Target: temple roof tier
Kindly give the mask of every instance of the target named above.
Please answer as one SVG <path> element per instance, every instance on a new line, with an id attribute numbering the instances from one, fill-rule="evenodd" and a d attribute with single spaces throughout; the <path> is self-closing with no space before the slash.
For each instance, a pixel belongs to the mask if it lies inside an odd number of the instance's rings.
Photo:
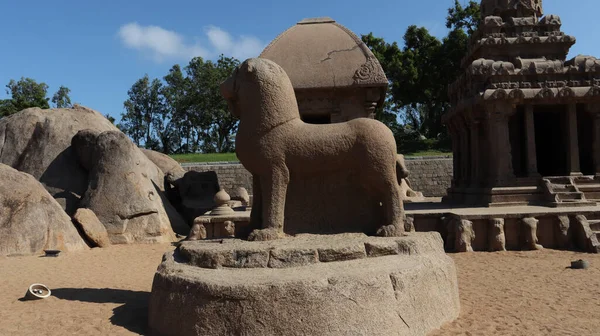
<path id="1" fill-rule="evenodd" d="M 513 105 L 530 103 L 535 104 L 563 104 L 568 102 L 585 103 L 600 103 L 600 80 L 594 80 L 591 86 L 570 87 L 570 86 L 559 87 L 527 88 L 521 88 L 507 89 L 503 88 L 493 89 L 488 89 L 477 95 L 468 97 L 453 104 L 454 108 L 442 117 L 444 123 L 458 115 L 465 114 L 468 109 L 481 104 L 492 103 L 508 103 Z"/>
<path id="2" fill-rule="evenodd" d="M 508 60 L 513 59 L 519 56 L 526 58 L 543 58 L 565 60 L 571 47 L 576 43 L 576 38 L 569 35 L 552 35 L 550 36 L 530 36 L 508 37 L 488 37 L 479 39 L 473 42 L 471 46 L 468 54 L 462 61 L 462 67 L 466 67 L 470 63 L 477 59 L 482 58 L 501 60 Z"/>
<path id="3" fill-rule="evenodd" d="M 543 16 L 543 9 L 542 0 L 482 0 L 480 6 L 482 17 L 494 15 L 504 17 Z"/>

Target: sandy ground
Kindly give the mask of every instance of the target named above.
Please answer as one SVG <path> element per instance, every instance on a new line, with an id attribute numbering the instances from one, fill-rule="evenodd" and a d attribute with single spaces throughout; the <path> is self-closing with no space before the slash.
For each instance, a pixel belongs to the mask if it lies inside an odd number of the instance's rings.
<path id="1" fill-rule="evenodd" d="M 0 258 L 0 335 L 127 335 L 144 333 L 147 317 L 147 304 L 153 276 L 164 252 L 173 249 L 168 245 L 138 245 L 113 247 L 63 255 L 57 258 L 31 257 Z M 517 252 L 458 254 L 452 255 L 458 269 L 462 311 L 459 319 L 434 332 L 433 335 L 600 335 L 600 255 L 593 255 L 546 250 L 537 252 Z M 39 301 L 19 301 L 30 283 L 40 282 L 50 287 L 54 293 L 51 298 Z M 571 260 L 588 259 L 593 266 L 585 271 L 568 269 Z"/>

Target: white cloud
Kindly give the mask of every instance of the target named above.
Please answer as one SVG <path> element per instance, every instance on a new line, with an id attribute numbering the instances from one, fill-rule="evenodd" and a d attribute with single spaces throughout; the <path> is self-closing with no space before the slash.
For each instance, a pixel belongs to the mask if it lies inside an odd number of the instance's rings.
<path id="1" fill-rule="evenodd" d="M 162 28 L 158 26 L 142 26 L 134 22 L 122 25 L 117 33 L 122 43 L 128 48 L 137 50 L 151 57 L 157 62 L 161 62 L 167 59 L 187 59 L 198 56 L 205 58 L 213 58 L 221 54 L 228 56 L 232 56 L 241 60 L 251 57 L 255 57 L 259 55 L 262 50 L 266 45 L 255 37 L 249 36 L 240 36 L 236 38 L 232 37 L 229 33 L 218 27 L 214 26 L 208 26 L 205 30 L 205 37 L 208 47 L 202 46 L 200 42 L 190 43 L 179 33 Z"/>
<path id="2" fill-rule="evenodd" d="M 217 52 L 243 60 L 252 57 L 258 56 L 266 46 L 266 45 L 256 38 L 251 36 L 240 36 L 239 38 L 235 39 L 227 32 L 216 26 L 209 26 L 206 30 L 206 34 L 210 43 L 215 50 Z"/>
<path id="3" fill-rule="evenodd" d="M 215 26 L 209 26 L 206 31 L 206 34 L 210 42 L 218 51 L 222 52 L 231 49 L 234 43 L 230 34 L 223 30 Z"/>

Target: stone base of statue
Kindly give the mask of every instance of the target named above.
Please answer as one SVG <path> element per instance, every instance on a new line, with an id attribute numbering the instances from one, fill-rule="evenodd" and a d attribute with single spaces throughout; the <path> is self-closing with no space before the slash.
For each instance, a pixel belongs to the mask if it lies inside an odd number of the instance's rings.
<path id="1" fill-rule="evenodd" d="M 304 235 L 268 242 L 251 242 L 234 239 L 183 242 L 176 251 L 166 254 L 154 278 L 149 307 L 149 330 L 154 335 L 423 335 L 458 317 L 460 308 L 456 273 L 453 260 L 444 253 L 442 240 L 439 234 L 435 233 L 413 233 L 401 238 L 368 237 L 362 234 Z"/>

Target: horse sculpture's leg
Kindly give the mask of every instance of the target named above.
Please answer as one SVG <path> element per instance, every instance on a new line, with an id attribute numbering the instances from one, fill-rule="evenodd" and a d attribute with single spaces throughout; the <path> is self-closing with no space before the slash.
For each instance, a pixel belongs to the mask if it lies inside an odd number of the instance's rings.
<path id="1" fill-rule="evenodd" d="M 383 206 L 385 213 L 385 224 L 377 232 L 378 236 L 393 237 L 402 236 L 404 233 L 404 229 L 403 220 L 404 212 L 401 194 L 400 185 L 394 180 L 384 182 L 384 187 L 381 193 L 383 196 Z"/>
<path id="2" fill-rule="evenodd" d="M 284 237 L 283 224 L 284 226 L 284 212 L 287 188 L 289 181 L 289 172 L 286 166 L 274 166 L 270 173 L 261 177 L 260 180 L 262 195 L 262 229 L 253 231 L 248 239 L 257 241 L 272 240 Z"/>
<path id="3" fill-rule="evenodd" d="M 260 179 L 258 175 L 252 174 L 253 182 L 253 197 L 251 214 L 250 223 L 250 227 L 254 229 L 260 229 L 262 226 L 262 194 L 260 182 Z"/>

